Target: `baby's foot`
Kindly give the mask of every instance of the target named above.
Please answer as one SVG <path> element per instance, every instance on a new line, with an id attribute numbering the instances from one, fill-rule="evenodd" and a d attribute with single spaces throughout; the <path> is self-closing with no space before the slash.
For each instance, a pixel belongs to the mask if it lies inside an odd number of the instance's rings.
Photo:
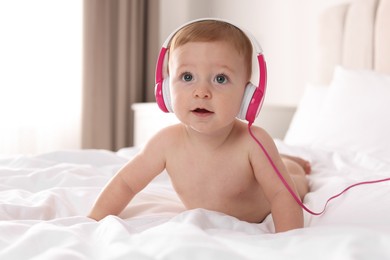
<path id="1" fill-rule="evenodd" d="M 311 170 L 311 166 L 309 161 L 302 159 L 304 158 L 289 155 L 281 154 L 281 157 L 283 157 L 291 160 L 295 162 L 300 165 L 303 169 L 305 173 L 306 174 L 310 174 Z"/>

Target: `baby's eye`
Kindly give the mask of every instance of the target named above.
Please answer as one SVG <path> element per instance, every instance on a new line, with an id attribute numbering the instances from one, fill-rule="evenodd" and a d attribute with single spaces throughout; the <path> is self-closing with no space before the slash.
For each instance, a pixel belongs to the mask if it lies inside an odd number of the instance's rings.
<path id="1" fill-rule="evenodd" d="M 222 74 L 218 75 L 217 75 L 215 79 L 216 82 L 220 84 L 223 84 L 227 82 L 228 81 L 227 76 L 226 76 Z"/>
<path id="2" fill-rule="evenodd" d="M 191 81 L 193 78 L 192 74 L 190 73 L 183 73 L 182 76 L 182 80 L 186 81 L 187 82 Z"/>

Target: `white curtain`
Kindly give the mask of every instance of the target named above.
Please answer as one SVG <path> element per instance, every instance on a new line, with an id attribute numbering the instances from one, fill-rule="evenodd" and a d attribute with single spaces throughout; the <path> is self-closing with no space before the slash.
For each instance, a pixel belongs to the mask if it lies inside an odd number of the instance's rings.
<path id="1" fill-rule="evenodd" d="M 82 14 L 83 2 L 78 0 L 18 0 L 4 1 L 0 0 L 0 154 L 33 154 L 62 149 L 75 149 L 80 148 L 80 134 L 82 67 Z"/>

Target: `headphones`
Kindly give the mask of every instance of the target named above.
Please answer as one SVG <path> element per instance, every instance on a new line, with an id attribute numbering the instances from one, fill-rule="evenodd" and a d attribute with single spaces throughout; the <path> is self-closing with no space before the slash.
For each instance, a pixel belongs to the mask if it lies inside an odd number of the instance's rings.
<path id="1" fill-rule="evenodd" d="M 259 79 L 258 86 L 256 86 L 250 82 L 246 85 L 245 90 L 237 118 L 248 121 L 251 125 L 258 115 L 264 100 L 266 85 L 267 72 L 266 65 L 262 52 L 262 48 L 256 40 L 251 34 L 227 21 L 213 18 L 204 18 L 200 19 L 194 20 L 183 25 L 170 34 L 164 43 L 160 51 L 157 62 L 155 76 L 155 95 L 156 101 L 160 109 L 165 112 L 173 112 L 171 101 L 169 85 L 169 77 L 164 78 L 163 74 L 164 70 L 164 63 L 169 43 L 177 32 L 188 25 L 202 21 L 212 20 L 224 22 L 232 25 L 244 33 L 250 41 L 256 54 L 259 72 Z"/>

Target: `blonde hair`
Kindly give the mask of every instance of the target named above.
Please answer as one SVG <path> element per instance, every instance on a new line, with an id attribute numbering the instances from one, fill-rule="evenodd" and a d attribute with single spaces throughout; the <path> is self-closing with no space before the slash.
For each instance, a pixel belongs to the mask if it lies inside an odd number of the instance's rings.
<path id="1" fill-rule="evenodd" d="M 243 55 L 247 71 L 247 78 L 250 79 L 252 70 L 252 44 L 248 37 L 237 27 L 229 23 L 217 20 L 204 20 L 192 23 L 179 30 L 174 36 L 170 42 L 168 47 L 170 52 L 183 45 L 190 42 L 210 42 L 223 41 L 229 43 L 237 50 L 240 55 Z"/>

